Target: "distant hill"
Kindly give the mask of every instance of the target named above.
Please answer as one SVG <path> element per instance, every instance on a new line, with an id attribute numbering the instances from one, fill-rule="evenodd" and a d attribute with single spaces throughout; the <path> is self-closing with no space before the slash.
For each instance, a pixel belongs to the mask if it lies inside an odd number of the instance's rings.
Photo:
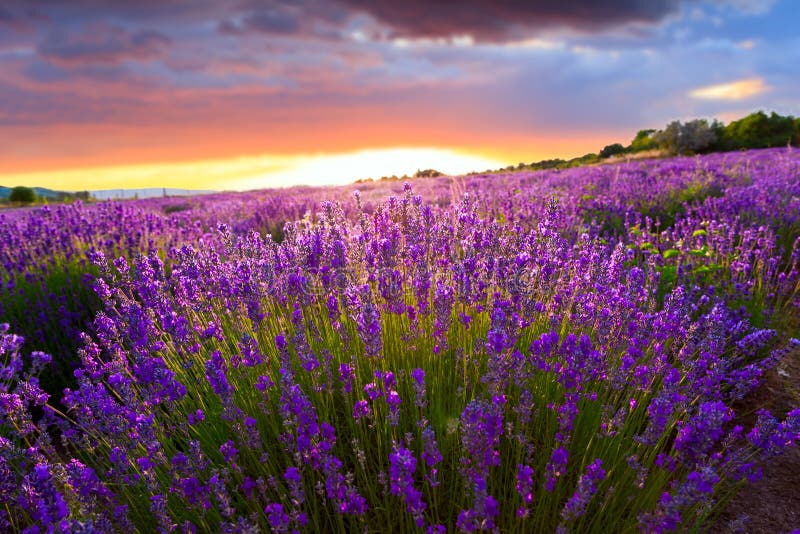
<path id="1" fill-rule="evenodd" d="M 138 189 L 111 189 L 90 191 L 91 195 L 98 200 L 117 199 L 128 199 L 137 198 L 141 199 L 168 196 L 192 196 L 209 194 L 216 192 L 209 190 L 194 190 L 170 188 L 142 188 Z"/>
<path id="2" fill-rule="evenodd" d="M 33 187 L 34 190 L 38 198 L 42 198 L 53 199 L 63 198 L 70 195 L 70 193 L 63 191 L 59 191 L 46 188 L 38 187 Z"/>
<path id="3" fill-rule="evenodd" d="M 33 187 L 33 189 L 38 198 L 52 200 L 59 200 L 73 196 L 71 192 L 59 191 L 41 187 Z M 0 199 L 6 199 L 10 194 L 13 187 L 0 186 Z"/>
<path id="4" fill-rule="evenodd" d="M 142 188 L 138 189 L 113 189 L 89 191 L 89 195 L 99 200 L 118 199 L 130 199 L 137 198 L 141 199 L 168 196 L 193 196 L 213 193 L 216 191 L 204 190 L 194 190 L 170 188 Z M 39 199 L 56 200 L 61 200 L 74 197 L 75 193 L 71 192 L 59 191 L 41 187 L 32 187 Z M 0 186 L 0 199 L 7 199 L 13 187 Z"/>

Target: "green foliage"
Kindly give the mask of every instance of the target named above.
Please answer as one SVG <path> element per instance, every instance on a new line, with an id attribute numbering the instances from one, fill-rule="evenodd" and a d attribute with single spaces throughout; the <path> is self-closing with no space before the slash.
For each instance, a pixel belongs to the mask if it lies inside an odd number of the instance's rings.
<path id="1" fill-rule="evenodd" d="M 193 208 L 192 204 L 188 202 L 183 202 L 181 203 L 171 204 L 163 206 L 162 210 L 165 214 L 169 214 L 176 213 L 189 210 Z"/>
<path id="2" fill-rule="evenodd" d="M 741 149 L 777 147 L 787 145 L 800 146 L 800 118 L 779 115 L 774 112 L 768 115 L 761 110 L 731 123 L 726 126 L 717 120 L 696 119 L 685 122 L 673 121 L 663 129 L 640 129 L 627 148 L 619 143 L 607 145 L 597 154 L 592 153 L 566 160 L 557 158 L 543 160 L 527 164 L 521 163 L 498 169 L 469 174 L 482 174 L 563 169 L 593 164 L 615 155 L 626 153 L 634 153 L 657 149 L 662 149 L 673 155 L 677 154 L 688 155 L 700 153 Z M 418 171 L 416 176 L 430 171 Z"/>
<path id="3" fill-rule="evenodd" d="M 9 201 L 13 202 L 26 203 L 32 203 L 36 201 L 37 197 L 33 189 L 28 187 L 22 186 L 17 186 L 12 189 L 9 195 Z"/>
<path id="4" fill-rule="evenodd" d="M 70 192 L 56 190 L 40 187 L 34 187 L 18 186 L 12 189 L 7 187 L 0 186 L 0 203 L 14 202 L 17 203 L 31 203 L 39 201 L 45 203 L 50 201 L 61 202 L 71 202 L 75 200 L 90 201 L 92 196 L 88 191 Z"/>
<path id="5" fill-rule="evenodd" d="M 788 144 L 800 147 L 800 120 L 790 116 L 782 116 L 772 112 L 769 116 L 762 111 L 758 111 L 731 123 L 721 129 L 718 148 L 722 150 L 729 150 L 745 148 L 763 148 L 784 146 Z"/>
<path id="6" fill-rule="evenodd" d="M 641 214 L 654 220 L 658 219 L 664 228 L 672 227 L 679 215 L 685 213 L 687 204 L 700 204 L 708 198 L 718 198 L 724 195 L 724 191 L 716 182 L 699 179 L 683 188 L 670 191 L 666 197 L 653 202 L 643 204 L 639 210 Z"/>
<path id="7" fill-rule="evenodd" d="M 657 144 L 653 138 L 653 134 L 657 131 L 654 129 L 645 129 L 638 132 L 632 141 L 630 147 L 630 152 L 638 152 L 655 149 L 657 148 Z"/>
<path id="8" fill-rule="evenodd" d="M 574 158 L 568 161 L 568 167 L 572 167 L 577 166 L 584 164 L 589 164 L 598 162 L 600 158 L 597 153 L 588 153 L 578 158 Z"/>
<path id="9" fill-rule="evenodd" d="M 674 121 L 661 130 L 640 130 L 632 141 L 630 147 L 631 153 L 660 147 L 672 154 L 688 154 L 741 149 L 777 147 L 788 145 L 800 146 L 800 119 L 791 116 L 782 116 L 773 112 L 768 115 L 761 110 L 726 125 L 716 120 L 710 123 L 704 119 L 697 119 L 686 122 Z"/>
<path id="10" fill-rule="evenodd" d="M 617 143 L 605 146 L 600 152 L 599 155 L 600 158 L 607 158 L 624 153 L 626 148 L 621 144 Z"/>
<path id="11" fill-rule="evenodd" d="M 78 350 L 81 346 L 80 331 L 91 331 L 91 322 L 100 307 L 100 301 L 91 287 L 90 280 L 99 273 L 91 266 L 77 260 L 67 261 L 62 258 L 53 258 L 49 269 L 33 269 L 29 272 L 5 281 L 5 291 L 0 291 L 0 323 L 9 323 L 26 341 L 31 349 L 41 350 L 55 356 L 53 362 L 40 377 L 42 386 L 46 391 L 61 392 L 63 388 L 74 384 L 73 370 L 79 363 Z"/>
<path id="12" fill-rule="evenodd" d="M 595 153 L 587 153 L 585 155 L 567 160 L 556 158 L 538 161 L 528 164 L 520 163 L 516 166 L 512 165 L 501 169 L 493 170 L 490 169 L 482 172 L 474 172 L 468 174 L 481 174 L 502 173 L 524 171 L 553 170 L 572 168 L 597 163 L 601 160 L 601 156 Z"/>
<path id="13" fill-rule="evenodd" d="M 685 123 L 674 121 L 667 125 L 665 129 L 653 134 L 653 139 L 658 147 L 672 154 L 691 154 L 706 151 L 715 145 L 717 141 L 717 134 L 715 130 L 715 124 L 710 124 L 704 119 L 696 119 Z"/>
<path id="14" fill-rule="evenodd" d="M 427 169 L 425 170 L 417 170 L 415 174 L 414 173 L 414 178 L 425 178 L 442 176 L 443 173 L 434 169 Z"/>

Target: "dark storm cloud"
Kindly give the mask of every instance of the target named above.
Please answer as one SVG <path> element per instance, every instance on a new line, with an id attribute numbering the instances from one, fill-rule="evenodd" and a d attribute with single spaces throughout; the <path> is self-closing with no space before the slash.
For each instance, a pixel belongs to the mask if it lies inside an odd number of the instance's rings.
<path id="1" fill-rule="evenodd" d="M 583 0 L 447 0 L 434 1 L 424 0 L 398 1 L 394 0 L 339 0 L 342 4 L 370 15 L 393 29 L 397 37 L 442 37 L 464 35 L 468 34 L 482 40 L 501 41 L 509 38 L 514 30 L 535 31 L 554 27 L 569 28 L 584 31 L 595 31 L 632 23 L 657 23 L 680 8 L 681 0 L 613 0 L 609 1 Z"/>
<path id="2" fill-rule="evenodd" d="M 12 13 L 0 7 L 0 25 L 7 26 L 13 26 L 15 22 L 15 18 Z"/>
<path id="3" fill-rule="evenodd" d="M 2 2 L 4 11 L 17 14 L 43 14 L 55 24 L 60 24 L 82 21 L 101 20 L 111 18 L 130 21 L 144 21 L 162 19 L 174 20 L 179 19 L 192 20 L 205 17 L 217 10 L 218 6 L 235 5 L 231 2 L 216 2 L 212 0 L 147 0 L 125 1 L 93 0 L 38 0 L 34 2 L 27 0 L 6 0 Z"/>
<path id="4" fill-rule="evenodd" d="M 46 16 L 35 9 L 23 6 L 6 6 L 0 5 L 0 31 L 8 29 L 14 32 L 22 33 L 34 30 L 38 24 L 44 23 L 48 20 Z"/>
<path id="5" fill-rule="evenodd" d="M 100 23 L 82 28 L 79 32 L 52 31 L 39 45 L 37 51 L 42 57 L 64 63 L 118 63 L 126 59 L 145 60 L 158 56 L 170 46 L 171 40 L 163 34 L 150 30 L 130 32 L 121 27 Z"/>
<path id="6" fill-rule="evenodd" d="M 369 15 L 388 32 L 375 35 L 410 37 L 444 37 L 470 35 L 479 40 L 501 42 L 544 30 L 564 28 L 590 33 L 637 24 L 656 24 L 677 13 L 685 6 L 691 7 L 701 4 L 700 0 L 328 0 L 145 0 L 113 2 L 105 0 L 7 0 L 0 5 L 0 28 L 36 25 L 41 28 L 49 25 L 64 26 L 79 26 L 103 21 L 120 25 L 149 27 L 155 24 L 170 24 L 179 34 L 185 26 L 194 24 L 214 28 L 225 34 L 270 33 L 286 35 L 305 35 L 319 22 L 343 28 L 360 15 Z M 771 4 L 772 0 L 706 0 L 706 4 L 731 7 L 740 11 L 753 11 L 757 7 Z M 42 16 L 33 16 L 34 11 Z"/>
<path id="7" fill-rule="evenodd" d="M 266 8 L 251 12 L 244 16 L 242 22 L 238 24 L 230 20 L 226 20 L 220 23 L 219 27 L 220 33 L 231 34 L 241 34 L 250 32 L 263 33 L 274 33 L 287 35 L 296 33 L 300 30 L 301 26 L 297 16 L 282 10 L 275 8 Z"/>

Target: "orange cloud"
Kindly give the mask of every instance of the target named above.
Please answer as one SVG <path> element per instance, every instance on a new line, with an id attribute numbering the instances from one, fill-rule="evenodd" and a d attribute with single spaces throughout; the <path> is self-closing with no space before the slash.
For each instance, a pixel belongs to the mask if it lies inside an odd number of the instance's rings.
<path id="1" fill-rule="evenodd" d="M 698 88 L 689 92 L 689 96 L 693 98 L 707 100 L 725 100 L 730 101 L 743 100 L 766 92 L 769 88 L 764 82 L 763 78 L 750 78 L 723 84 L 714 85 Z"/>

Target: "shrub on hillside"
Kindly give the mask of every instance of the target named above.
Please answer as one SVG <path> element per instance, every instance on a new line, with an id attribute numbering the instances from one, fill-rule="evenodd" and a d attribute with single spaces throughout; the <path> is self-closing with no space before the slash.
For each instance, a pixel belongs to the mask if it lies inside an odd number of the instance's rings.
<path id="1" fill-rule="evenodd" d="M 664 129 L 654 134 L 653 138 L 658 147 L 667 151 L 672 154 L 688 154 L 702 152 L 712 147 L 717 142 L 717 135 L 715 130 L 716 122 L 711 125 L 704 119 L 697 119 L 683 123 L 674 120 Z"/>
<path id="2" fill-rule="evenodd" d="M 599 155 L 602 158 L 608 158 L 625 152 L 625 148 L 621 143 L 617 143 L 605 146 L 600 152 Z"/>
<path id="3" fill-rule="evenodd" d="M 9 195 L 9 201 L 13 202 L 26 203 L 34 203 L 37 199 L 36 194 L 34 190 L 28 187 L 21 186 L 17 186 L 12 189 Z"/>

